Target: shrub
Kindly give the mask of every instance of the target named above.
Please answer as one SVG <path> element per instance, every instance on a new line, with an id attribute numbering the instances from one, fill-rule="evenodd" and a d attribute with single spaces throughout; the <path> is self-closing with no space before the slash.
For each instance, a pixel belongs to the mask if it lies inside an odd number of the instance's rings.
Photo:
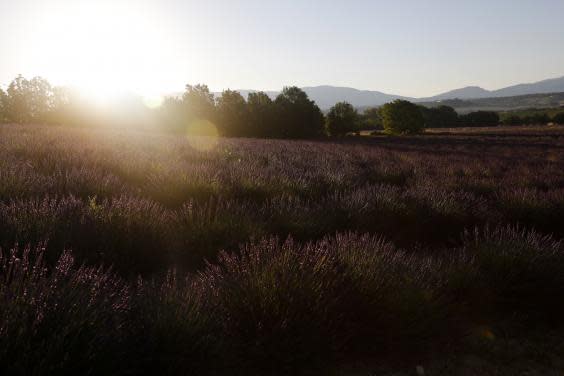
<path id="1" fill-rule="evenodd" d="M 499 319 L 500 315 L 520 314 L 544 321 L 548 319 L 556 323 L 564 312 L 564 304 L 558 297 L 564 284 L 564 274 L 560 272 L 564 267 L 564 247 L 561 242 L 554 240 L 552 237 L 514 227 L 487 229 L 482 232 L 475 232 L 473 236 L 467 238 L 463 251 L 473 258 L 478 276 L 475 280 L 476 286 L 481 286 L 480 297 L 481 310 L 490 314 L 494 314 Z"/>
<path id="2" fill-rule="evenodd" d="M 418 133 L 422 131 L 424 127 L 424 119 L 417 105 L 407 101 L 401 100 L 397 100 L 393 102 L 386 104 L 381 108 L 381 114 L 383 126 L 386 133 L 399 135 L 400 134 L 409 134 Z"/>
<path id="3" fill-rule="evenodd" d="M 133 290 L 130 317 L 132 330 L 128 340 L 131 346 L 128 350 L 128 368 L 137 374 L 194 375 L 209 374 L 213 370 L 222 366 L 224 362 L 223 357 L 227 355 L 220 352 L 224 336 L 220 331 L 219 321 L 212 321 L 213 315 L 204 309 L 208 298 L 206 288 L 198 288 L 193 281 L 193 277 L 179 277 L 175 270 L 170 270 L 164 278 L 154 278 L 146 280 L 139 278 Z"/>
<path id="4" fill-rule="evenodd" d="M 209 308 L 222 327 L 222 332 L 226 342 L 226 353 L 234 355 L 242 363 L 237 365 L 246 369 L 258 367 L 267 372 L 295 371 L 300 365 L 330 358 L 338 348 L 341 335 L 340 299 L 342 295 L 342 279 L 334 259 L 322 245 L 309 245 L 302 248 L 290 240 L 280 246 L 275 238 L 247 246 L 241 250 L 240 255 L 223 253 L 217 265 L 210 265 L 200 276 L 200 286 L 208 290 Z"/>
<path id="5" fill-rule="evenodd" d="M 28 248 L 22 251 L 14 249 L 7 253 L 0 252 L 0 345 L 0 369 L 6 374 L 32 374 L 36 375 L 63 374 L 118 374 L 121 368 L 120 356 L 124 354 L 123 342 L 126 332 L 126 315 L 129 309 L 128 287 L 107 270 L 93 267 L 76 267 L 70 253 L 64 252 L 53 269 L 47 270 L 43 260 L 42 249 L 32 250 Z"/>

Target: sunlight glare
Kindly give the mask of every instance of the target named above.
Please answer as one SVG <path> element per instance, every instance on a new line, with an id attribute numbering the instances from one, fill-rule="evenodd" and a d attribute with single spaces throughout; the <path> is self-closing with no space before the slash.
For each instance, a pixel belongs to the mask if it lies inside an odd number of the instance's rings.
<path id="1" fill-rule="evenodd" d="M 85 91 L 86 94 L 99 101 L 106 101 L 121 95 L 125 91 L 133 91 L 149 98 L 148 105 L 159 106 L 156 93 L 162 94 L 163 81 L 170 70 L 163 65 L 173 60 L 170 38 L 163 30 L 162 22 L 147 7 L 123 0 L 109 1 L 101 0 L 94 2 L 73 2 L 56 10 L 51 10 L 38 22 L 37 29 L 42 30 L 41 34 L 32 36 L 40 42 L 34 44 L 41 47 L 34 54 L 41 62 L 42 74 L 56 81 L 71 84 Z"/>
<path id="2" fill-rule="evenodd" d="M 199 120 L 190 124 L 187 129 L 187 135 L 190 146 L 197 150 L 202 151 L 209 151 L 213 149 L 217 146 L 218 142 L 219 134 L 217 127 L 211 122 L 207 120 Z"/>

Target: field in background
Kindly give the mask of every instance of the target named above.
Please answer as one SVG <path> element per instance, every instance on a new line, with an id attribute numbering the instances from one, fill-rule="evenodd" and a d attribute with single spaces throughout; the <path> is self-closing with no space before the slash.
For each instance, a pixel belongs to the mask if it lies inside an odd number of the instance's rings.
<path id="1" fill-rule="evenodd" d="M 424 134 L 441 135 L 496 135 L 505 135 L 509 134 L 519 136 L 564 136 L 564 126 L 558 125 L 553 125 L 549 126 L 543 125 L 535 125 L 507 126 L 500 125 L 493 127 L 467 127 L 445 128 L 426 128 Z M 365 130 L 360 132 L 360 136 L 377 136 L 384 135 L 382 131 L 377 131 Z"/>
<path id="2" fill-rule="evenodd" d="M 185 137 L 140 132 L 36 126 L 6 125 L 0 126 L 0 278 L 0 305 L 7 308 L 0 315 L 0 366 L 42 373 L 71 369 L 127 374 L 146 366 L 179 374 L 207 372 L 217 367 L 258 373 L 294 373 L 308 367 L 332 367 L 361 359 L 396 364 L 398 353 L 404 366 L 430 361 L 446 351 L 453 355 L 467 348 L 467 338 L 482 351 L 496 351 L 496 336 L 524 335 L 523 327 L 537 334 L 558 330 L 564 308 L 559 297 L 564 286 L 564 130 L 556 127 L 509 127 L 430 130 L 430 135 L 407 137 L 364 137 L 325 141 L 298 141 Z M 563 356 L 556 346 L 551 358 L 529 359 L 547 372 L 559 369 Z M 49 359 L 34 344 L 50 343 Z M 72 362 L 65 352 L 70 340 L 75 342 Z M 116 353 L 128 362 L 115 364 Z M 96 267 L 113 265 L 112 273 Z"/>
<path id="3" fill-rule="evenodd" d="M 489 134 L 493 135 L 498 134 L 504 135 L 509 134 L 527 136 L 564 136 L 564 126 L 556 125 L 549 126 L 543 125 L 504 126 L 499 126 L 493 127 L 469 127 L 447 128 L 430 128 L 425 130 L 425 133 L 438 134 L 456 134 L 460 135 L 465 134 Z"/>

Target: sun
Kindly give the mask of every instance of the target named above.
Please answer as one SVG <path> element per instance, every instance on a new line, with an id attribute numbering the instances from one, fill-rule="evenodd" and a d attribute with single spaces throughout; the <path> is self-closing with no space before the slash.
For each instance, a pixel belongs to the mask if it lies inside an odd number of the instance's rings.
<path id="1" fill-rule="evenodd" d="M 161 92 L 167 72 L 166 62 L 173 59 L 170 46 L 167 42 L 170 38 L 165 32 L 161 20 L 155 16 L 155 12 L 139 2 L 97 0 L 99 1 L 73 1 L 45 13 L 37 28 L 43 32 L 36 35 L 34 45 L 39 47 L 37 54 L 42 61 L 41 70 L 47 78 L 67 83 L 79 88 L 89 95 L 99 100 L 110 100 L 126 91 L 132 91 L 153 99 Z"/>

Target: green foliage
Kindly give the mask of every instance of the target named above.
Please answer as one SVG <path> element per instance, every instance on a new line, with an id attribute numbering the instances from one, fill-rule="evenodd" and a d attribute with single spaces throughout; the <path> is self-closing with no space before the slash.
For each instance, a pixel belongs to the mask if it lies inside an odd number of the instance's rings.
<path id="1" fill-rule="evenodd" d="M 275 120 L 275 111 L 272 99 L 264 92 L 257 92 L 255 93 L 249 93 L 247 102 L 248 106 L 248 116 L 249 130 L 251 134 L 257 137 L 272 137 L 272 131 L 271 127 Z"/>
<path id="2" fill-rule="evenodd" d="M 499 116 L 496 112 L 490 111 L 477 111 L 462 115 L 459 117 L 460 125 L 464 127 L 480 127 L 495 126 L 499 125 L 500 120 Z"/>
<path id="3" fill-rule="evenodd" d="M 355 108 L 350 104 L 346 102 L 340 102 L 331 108 L 326 117 L 326 128 L 330 136 L 342 136 L 357 129 L 358 114 Z"/>
<path id="4" fill-rule="evenodd" d="M 552 121 L 557 124 L 564 125 L 564 112 L 561 112 L 554 115 Z"/>
<path id="5" fill-rule="evenodd" d="M 501 113 L 501 123 L 505 125 L 545 125 L 552 121 L 550 114 L 553 111 L 549 110 L 528 110 L 524 111 L 520 111 Z"/>
<path id="6" fill-rule="evenodd" d="M 517 125 L 523 125 L 524 123 L 523 119 L 520 117 L 516 115 L 512 115 L 502 118 L 501 123 L 504 125 L 512 125 L 510 126 Z"/>
<path id="7" fill-rule="evenodd" d="M 449 106 L 441 105 L 442 106 L 429 108 L 422 106 L 420 106 L 421 111 L 424 119 L 426 128 L 447 128 L 456 127 L 458 124 L 458 116 L 457 112 L 453 108 Z"/>
<path id="8" fill-rule="evenodd" d="M 36 77 L 29 80 L 20 75 L 9 84 L 6 95 L 2 95 L 3 109 L 8 120 L 19 123 L 32 122 L 44 122 L 49 112 L 53 110 L 54 106 L 54 90 L 47 80 L 40 77 Z"/>
<path id="9" fill-rule="evenodd" d="M 217 100 L 216 111 L 216 119 L 222 135 L 229 136 L 250 136 L 252 135 L 249 122 L 248 124 L 248 109 L 246 101 L 238 91 L 226 90 L 222 94 Z"/>
<path id="10" fill-rule="evenodd" d="M 359 116 L 359 126 L 360 130 L 367 130 L 382 129 L 382 122 L 380 114 L 380 109 L 375 107 L 369 108 L 364 111 L 362 115 Z"/>
<path id="11" fill-rule="evenodd" d="M 402 100 L 395 100 L 395 101 L 384 105 L 381 109 L 382 122 L 386 133 L 398 135 L 419 133 L 423 131 L 424 125 L 424 119 L 418 106 L 408 101 Z"/>
<path id="12" fill-rule="evenodd" d="M 297 87 L 285 87 L 281 93 L 277 97 L 274 102 L 276 109 L 276 120 L 273 133 L 276 137 L 289 138 L 310 138 L 322 136 L 324 132 L 324 115 L 314 101 L 310 100 L 305 92 Z"/>
<path id="13" fill-rule="evenodd" d="M 186 85 L 186 88 L 182 98 L 183 105 L 185 108 L 189 123 L 193 121 L 204 120 L 212 121 L 215 113 L 215 103 L 213 94 L 211 94 L 207 85 L 198 84 L 196 85 Z"/>

